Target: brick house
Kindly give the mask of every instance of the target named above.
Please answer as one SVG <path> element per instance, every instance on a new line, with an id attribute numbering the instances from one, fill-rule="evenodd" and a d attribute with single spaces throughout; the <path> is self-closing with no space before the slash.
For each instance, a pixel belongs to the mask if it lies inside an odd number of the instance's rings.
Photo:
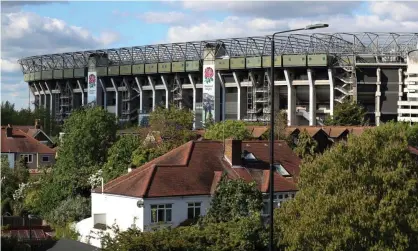
<path id="1" fill-rule="evenodd" d="M 20 129 L 14 128 L 9 125 L 9 126 L 1 128 L 1 156 L 7 156 L 11 168 L 15 167 L 15 163 L 21 158 L 24 158 L 27 164 L 30 173 L 38 173 L 38 168 L 44 165 L 50 165 L 55 163 L 55 151 Z"/>

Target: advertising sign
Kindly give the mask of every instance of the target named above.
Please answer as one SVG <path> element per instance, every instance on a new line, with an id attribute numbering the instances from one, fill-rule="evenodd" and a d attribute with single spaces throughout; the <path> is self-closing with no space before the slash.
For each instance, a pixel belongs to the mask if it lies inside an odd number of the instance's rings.
<path id="1" fill-rule="evenodd" d="M 202 106 L 203 104 L 202 119 L 203 123 L 207 122 L 209 120 L 215 120 L 215 72 L 213 63 L 208 65 L 204 65 L 203 70 L 203 95 Z"/>
<path id="2" fill-rule="evenodd" d="M 95 105 L 97 98 L 97 73 L 95 72 L 88 72 L 88 90 L 87 103 L 89 104 L 94 103 Z"/>

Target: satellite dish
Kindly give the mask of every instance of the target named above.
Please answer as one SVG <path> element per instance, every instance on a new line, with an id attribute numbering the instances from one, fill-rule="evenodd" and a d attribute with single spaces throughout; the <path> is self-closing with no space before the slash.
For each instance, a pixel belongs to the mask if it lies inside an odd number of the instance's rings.
<path id="1" fill-rule="evenodd" d="M 137 207 L 139 208 L 143 208 L 144 204 L 144 200 L 143 199 L 139 199 L 137 202 Z"/>

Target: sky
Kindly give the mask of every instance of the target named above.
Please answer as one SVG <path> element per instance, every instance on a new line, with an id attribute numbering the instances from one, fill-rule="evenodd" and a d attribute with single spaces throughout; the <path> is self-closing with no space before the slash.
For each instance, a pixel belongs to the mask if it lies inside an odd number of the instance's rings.
<path id="1" fill-rule="evenodd" d="M 339 1 L 320 2 L 284 1 L 172 1 L 135 1 L 121 2 L 95 1 L 35 2 L 1 1 L 1 101 L 10 101 L 19 109 L 28 107 L 29 91 L 27 84 L 23 80 L 23 74 L 17 60 L 29 56 L 85 50 L 134 46 L 161 43 L 195 41 L 209 39 L 266 35 L 280 30 L 298 28 L 315 23 L 327 23 L 331 26 L 320 32 L 418 32 L 418 1 L 353 1 L 349 2 Z"/>

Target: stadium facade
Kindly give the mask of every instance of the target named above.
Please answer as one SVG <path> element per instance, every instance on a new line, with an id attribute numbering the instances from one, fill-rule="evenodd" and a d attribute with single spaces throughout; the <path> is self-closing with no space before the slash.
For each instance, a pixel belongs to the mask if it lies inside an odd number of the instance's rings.
<path id="1" fill-rule="evenodd" d="M 350 97 L 367 108 L 370 123 L 378 125 L 391 119 L 418 122 L 418 33 L 366 33 L 309 33 L 275 37 L 275 80 L 269 80 L 271 36 L 242 38 L 140 46 L 135 47 L 75 52 L 28 57 L 19 60 L 24 74 L 24 79 L 35 98 L 34 105 L 48 108 L 57 120 L 62 120 L 78 107 L 92 104 L 101 106 L 116 115 L 121 122 L 141 122 L 155 107 L 173 104 L 193 110 L 195 114 L 195 127 L 200 128 L 205 120 L 211 116 L 216 121 L 231 119 L 254 121 L 268 121 L 271 107 L 287 110 L 289 125 L 321 125 L 325 117 L 333 114 L 335 105 Z M 269 96 L 272 86 L 273 81 L 276 95 L 275 104 L 270 103 Z"/>

